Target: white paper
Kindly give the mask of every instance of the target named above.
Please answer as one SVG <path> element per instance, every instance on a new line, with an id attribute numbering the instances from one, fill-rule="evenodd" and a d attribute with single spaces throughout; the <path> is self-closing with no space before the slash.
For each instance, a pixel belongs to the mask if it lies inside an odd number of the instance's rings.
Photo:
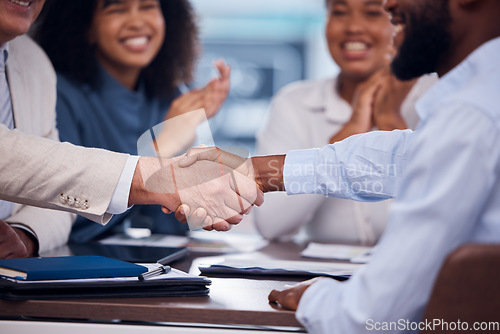
<path id="1" fill-rule="evenodd" d="M 373 247 L 355 246 L 342 245 L 334 244 L 324 244 L 310 242 L 307 248 L 302 251 L 301 255 L 305 257 L 314 258 L 326 259 L 339 260 L 347 260 L 356 263 L 366 263 L 369 259 L 369 255 L 373 252 Z"/>

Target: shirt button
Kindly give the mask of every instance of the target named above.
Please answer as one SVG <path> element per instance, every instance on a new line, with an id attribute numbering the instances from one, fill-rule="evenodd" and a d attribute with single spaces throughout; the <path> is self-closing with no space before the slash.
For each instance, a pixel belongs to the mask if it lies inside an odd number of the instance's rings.
<path id="1" fill-rule="evenodd" d="M 68 196 L 67 200 L 67 204 L 70 206 L 73 206 L 75 202 L 75 200 L 72 196 Z"/>
<path id="2" fill-rule="evenodd" d="M 60 198 L 59 199 L 62 204 L 66 204 L 67 202 L 67 198 L 64 194 L 60 194 Z"/>

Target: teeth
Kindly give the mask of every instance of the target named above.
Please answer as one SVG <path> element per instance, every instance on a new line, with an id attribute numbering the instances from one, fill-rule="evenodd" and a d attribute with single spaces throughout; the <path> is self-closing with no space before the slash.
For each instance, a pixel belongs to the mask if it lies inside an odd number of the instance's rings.
<path id="1" fill-rule="evenodd" d="M 136 46 L 142 46 L 148 43 L 148 38 L 146 37 L 136 37 L 134 38 L 130 38 L 125 40 L 124 43 L 125 45 Z"/>
<path id="2" fill-rule="evenodd" d="M 405 26 L 404 24 L 397 24 L 394 28 L 395 35 L 396 34 L 398 34 L 404 30 Z"/>
<path id="3" fill-rule="evenodd" d="M 27 1 L 15 0 L 9 0 L 9 1 L 18 5 L 20 5 L 24 7 L 28 7 L 31 3 L 31 1 Z"/>
<path id="4" fill-rule="evenodd" d="M 344 49 L 348 51 L 364 51 L 368 49 L 368 47 L 365 43 L 359 42 L 349 42 L 344 44 Z"/>

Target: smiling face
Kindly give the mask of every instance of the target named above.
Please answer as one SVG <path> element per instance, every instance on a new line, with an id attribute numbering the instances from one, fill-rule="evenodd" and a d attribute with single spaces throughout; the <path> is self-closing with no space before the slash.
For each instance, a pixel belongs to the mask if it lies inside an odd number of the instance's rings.
<path id="1" fill-rule="evenodd" d="M 397 56 L 395 57 L 391 66 L 394 74 L 401 80 L 410 80 L 425 74 L 435 72 L 444 60 L 450 49 L 452 38 L 449 28 L 452 20 L 451 19 L 448 0 L 387 0 L 384 8 L 391 13 L 391 19 L 395 27 L 396 34 L 394 38 L 395 45 L 397 49 Z"/>
<path id="2" fill-rule="evenodd" d="M 382 67 L 389 52 L 393 33 L 393 28 L 390 22 L 388 13 L 383 10 L 383 0 L 328 0 L 327 5 L 329 14 L 326 29 L 326 36 L 330 52 L 332 57 L 341 69 L 341 73 L 345 76 L 351 76 L 361 80 L 365 79 Z"/>
<path id="3" fill-rule="evenodd" d="M 0 0 L 0 45 L 1 45 L 17 36 L 27 33 L 32 24 L 38 16 L 44 4 L 45 0 Z"/>
<path id="4" fill-rule="evenodd" d="M 97 5 L 89 33 L 89 42 L 95 46 L 98 59 L 105 68 L 112 73 L 122 71 L 135 70 L 139 71 L 151 63 L 162 46 L 165 35 L 165 23 L 158 0 L 98 0 Z"/>

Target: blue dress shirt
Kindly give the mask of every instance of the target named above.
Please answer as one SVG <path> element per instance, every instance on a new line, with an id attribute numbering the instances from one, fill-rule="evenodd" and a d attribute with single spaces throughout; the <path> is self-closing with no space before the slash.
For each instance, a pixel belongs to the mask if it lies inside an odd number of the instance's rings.
<path id="1" fill-rule="evenodd" d="M 484 243 L 500 243 L 500 81 L 500 38 L 496 38 L 477 49 L 464 61 L 441 79 L 416 105 L 421 121 L 416 131 L 373 132 L 351 137 L 341 142 L 320 149 L 290 152 L 286 157 L 284 173 L 285 188 L 288 194 L 311 193 L 369 201 L 395 197 L 387 228 L 370 263 L 344 283 L 329 279 L 322 279 L 308 288 L 302 297 L 296 315 L 299 321 L 312 333 L 357 333 L 376 332 L 384 326 L 394 326 L 390 333 L 414 332 L 420 323 L 436 277 L 445 257 L 460 245 L 471 242 Z"/>
<path id="2" fill-rule="evenodd" d="M 172 99 L 164 99 L 148 98 L 142 86 L 136 91 L 130 91 L 108 74 L 104 69 L 100 67 L 99 76 L 99 84 L 97 89 L 71 80 L 61 74 L 58 74 L 57 122 L 61 141 L 67 141 L 77 145 L 101 148 L 118 152 L 137 155 L 137 140 L 144 132 L 163 121 L 171 103 Z M 111 232 L 119 231 L 124 225 L 125 220 L 133 226 L 149 227 L 154 233 L 184 235 L 188 229 L 187 224 L 183 224 L 177 221 L 173 215 L 165 215 L 158 206 L 135 206 L 123 214 L 115 215 L 107 225 L 103 226 L 93 223 L 82 217 L 78 217 L 71 233 L 70 240 L 76 242 L 85 242 L 102 237 Z"/>

